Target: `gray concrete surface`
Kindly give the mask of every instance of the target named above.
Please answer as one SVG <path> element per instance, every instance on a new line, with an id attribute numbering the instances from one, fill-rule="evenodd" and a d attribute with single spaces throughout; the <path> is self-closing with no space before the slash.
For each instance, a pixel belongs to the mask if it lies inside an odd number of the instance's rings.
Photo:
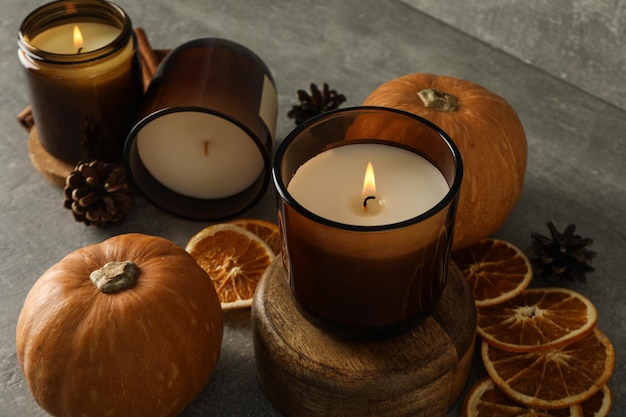
<path id="1" fill-rule="evenodd" d="M 481 0 L 453 1 L 419 0 L 403 0 L 418 9 L 526 62 L 626 110 L 626 49 L 624 45 L 626 38 L 626 0 L 532 0 L 528 1 L 508 0 L 489 1 Z"/>
<path id="2" fill-rule="evenodd" d="M 552 219 L 561 228 L 575 222 L 579 234 L 596 239 L 592 248 L 598 252 L 588 283 L 561 283 L 588 296 L 599 309 L 599 326 L 606 332 L 617 349 L 617 363 L 611 384 L 614 394 L 614 416 L 626 415 L 626 366 L 623 356 L 626 343 L 626 284 L 623 278 L 626 267 L 626 221 L 623 216 L 626 205 L 626 112 L 572 85 L 480 41 L 397 0 L 292 1 L 120 0 L 119 4 L 131 15 L 135 25 L 146 29 L 155 48 L 171 48 L 192 39 L 209 36 L 224 37 L 248 46 L 265 60 L 277 81 L 279 97 L 278 139 L 285 137 L 295 125 L 285 114 L 296 101 L 296 89 L 307 88 L 310 82 L 326 82 L 349 98 L 344 106 L 357 105 L 380 83 L 410 72 L 431 72 L 451 75 L 477 82 L 506 98 L 517 110 L 526 130 L 529 147 L 529 162 L 524 192 L 518 205 L 497 236 L 524 248 L 529 247 L 531 231 L 547 232 L 545 222 Z M 17 364 L 15 349 L 15 324 L 25 296 L 41 273 L 70 251 L 116 234 L 132 231 L 160 235 L 182 245 L 206 223 L 182 220 L 163 213 L 140 198 L 126 223 L 103 231 L 76 223 L 62 204 L 61 190 L 48 183 L 32 166 L 27 155 L 26 132 L 16 123 L 16 114 L 29 102 L 16 54 L 16 36 L 19 23 L 31 9 L 44 2 L 37 0 L 5 0 L 0 18 L 0 87 L 3 99 L 0 103 L 0 244 L 2 260 L 0 275 L 0 417 L 46 416 L 30 395 Z M 222 354 L 217 369 L 201 396 L 189 406 L 182 416 L 279 416 L 257 385 L 248 310 L 227 314 Z M 260 203 L 242 216 L 275 219 L 274 194 L 271 189 Z M 477 358 L 467 387 L 485 373 Z M 448 415 L 459 416 L 460 402 Z"/>

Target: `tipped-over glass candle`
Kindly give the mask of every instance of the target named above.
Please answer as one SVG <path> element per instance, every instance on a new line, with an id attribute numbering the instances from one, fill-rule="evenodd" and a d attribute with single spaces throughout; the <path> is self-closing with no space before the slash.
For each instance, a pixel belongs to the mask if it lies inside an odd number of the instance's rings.
<path id="1" fill-rule="evenodd" d="M 213 38 L 201 38 L 186 42 L 172 50 L 159 66 L 145 94 L 138 120 L 128 136 L 125 147 L 125 160 L 129 177 L 138 190 L 151 202 L 162 209 L 178 216 L 198 220 L 216 220 L 232 217 L 248 209 L 262 198 L 270 182 L 271 160 L 276 124 L 278 100 L 273 78 L 267 66 L 254 52 L 242 45 L 225 39 Z"/>

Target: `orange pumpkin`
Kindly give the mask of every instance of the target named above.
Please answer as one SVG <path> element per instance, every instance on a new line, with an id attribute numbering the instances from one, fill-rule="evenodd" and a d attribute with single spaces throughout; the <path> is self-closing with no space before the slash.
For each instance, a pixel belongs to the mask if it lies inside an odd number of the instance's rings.
<path id="1" fill-rule="evenodd" d="M 506 100 L 483 87 L 472 82 L 452 77 L 425 73 L 413 73 L 394 79 L 379 86 L 364 100 L 363 105 L 394 108 L 416 114 L 434 123 L 446 132 L 459 148 L 464 163 L 464 176 L 460 192 L 454 236 L 453 248 L 458 249 L 472 244 L 495 233 L 503 224 L 517 203 L 522 193 L 527 162 L 527 141 L 522 124 L 516 112 Z"/>
<path id="2" fill-rule="evenodd" d="M 223 333 L 223 315 L 217 295 L 209 276 L 184 249 L 163 238 L 139 234 L 124 234 L 74 251 L 47 270 L 34 285 L 27 296 L 17 323 L 16 338 L 18 360 L 33 396 L 40 406 L 54 416 L 90 416 L 143 417 L 177 416 L 204 388 L 218 361 Z"/>

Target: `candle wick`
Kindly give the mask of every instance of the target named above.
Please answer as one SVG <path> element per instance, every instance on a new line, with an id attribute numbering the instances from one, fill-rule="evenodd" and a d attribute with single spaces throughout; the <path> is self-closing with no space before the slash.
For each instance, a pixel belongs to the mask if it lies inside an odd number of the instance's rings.
<path id="1" fill-rule="evenodd" d="M 82 53 L 83 47 L 79 47 L 77 53 L 78 54 Z"/>
<path id="2" fill-rule="evenodd" d="M 363 209 L 366 210 L 368 209 L 367 204 L 368 200 L 377 198 L 374 196 L 368 196 L 364 199 L 363 204 Z"/>
<path id="3" fill-rule="evenodd" d="M 204 155 L 207 156 L 209 155 L 209 142 L 210 141 L 206 140 L 202 143 L 204 143 Z"/>

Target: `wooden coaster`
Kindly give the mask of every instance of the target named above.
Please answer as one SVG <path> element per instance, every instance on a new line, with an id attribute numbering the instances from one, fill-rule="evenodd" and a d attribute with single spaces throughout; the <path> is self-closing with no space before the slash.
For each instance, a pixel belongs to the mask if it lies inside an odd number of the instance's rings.
<path id="1" fill-rule="evenodd" d="M 28 147 L 28 151 L 31 162 L 37 170 L 50 182 L 60 187 L 65 187 L 66 177 L 74 170 L 75 166 L 66 162 L 60 160 L 48 153 L 41 143 L 35 126 L 33 126 L 29 132 Z"/>
<path id="2" fill-rule="evenodd" d="M 257 374 L 261 388 L 276 408 L 286 416 L 394 416 L 423 415 L 431 417 L 444 417 L 461 394 L 467 381 L 473 357 L 476 329 L 476 313 L 474 300 L 465 278 L 456 265 L 449 266 L 446 288 L 435 312 L 405 332 L 391 337 L 373 340 L 357 340 L 339 339 L 310 323 L 299 311 L 292 298 L 279 255 L 259 283 L 252 305 L 252 324 Z"/>

